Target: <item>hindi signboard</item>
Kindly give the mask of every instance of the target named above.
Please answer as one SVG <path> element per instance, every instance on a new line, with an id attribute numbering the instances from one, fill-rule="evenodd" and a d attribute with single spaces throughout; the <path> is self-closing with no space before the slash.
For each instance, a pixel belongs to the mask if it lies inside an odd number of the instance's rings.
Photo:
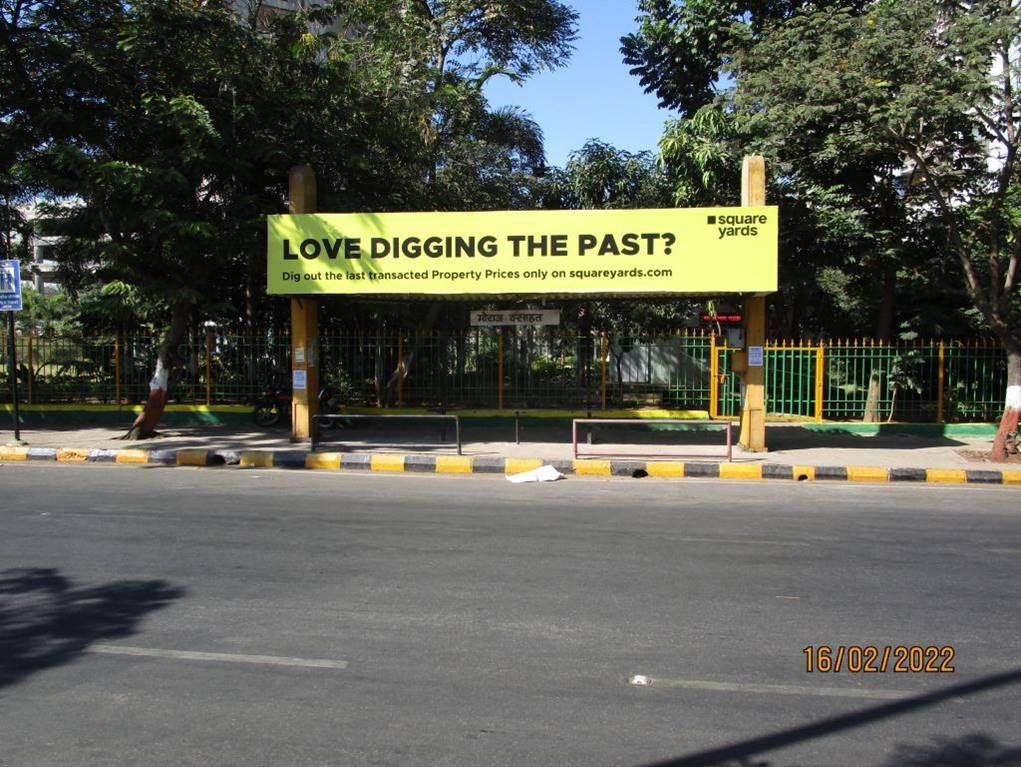
<path id="1" fill-rule="evenodd" d="M 482 310 L 472 311 L 470 315 L 470 326 L 522 326 L 539 325 L 558 326 L 560 322 L 560 311 L 543 309 L 503 309 L 499 310 Z"/>

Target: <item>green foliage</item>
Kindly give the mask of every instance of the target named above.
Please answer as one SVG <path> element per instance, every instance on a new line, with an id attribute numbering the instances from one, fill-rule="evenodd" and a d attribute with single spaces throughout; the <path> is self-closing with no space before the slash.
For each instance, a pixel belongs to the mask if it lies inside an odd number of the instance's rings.
<path id="1" fill-rule="evenodd" d="M 78 330 L 76 309 L 64 293 L 60 292 L 48 295 L 26 287 L 22 290 L 23 310 L 15 315 L 18 334 L 33 333 L 39 335 L 67 335 Z"/>
<path id="2" fill-rule="evenodd" d="M 774 158 L 779 175 L 804 191 L 833 183 L 852 203 L 846 207 L 848 230 L 857 246 L 850 266 L 861 266 L 863 275 L 896 268 L 899 279 L 941 294 L 946 304 L 961 303 L 961 283 L 988 326 L 1004 340 L 1016 333 L 1016 248 L 1011 247 L 1017 222 L 1011 223 L 1010 189 L 1016 185 L 1018 118 L 1012 96 L 1021 82 L 1018 60 L 1021 24 L 1017 7 L 993 0 L 959 6 L 911 0 L 883 1 L 855 9 L 803 12 L 767 28 L 760 37 L 735 56 L 733 107 L 748 144 Z"/>
<path id="3" fill-rule="evenodd" d="M 564 169 L 553 169 L 544 179 L 540 193 L 544 207 L 560 209 L 611 209 L 661 207 L 670 205 L 670 184 L 649 152 L 630 153 L 597 140 L 590 140 L 579 150 L 572 152 Z"/>
<path id="4" fill-rule="evenodd" d="M 693 116 L 670 121 L 659 144 L 661 161 L 674 180 L 674 200 L 678 206 L 718 205 L 739 202 L 740 163 L 732 116 L 715 105 L 707 105 L 698 109 Z"/>
<path id="5" fill-rule="evenodd" d="M 621 38 L 621 52 L 633 75 L 637 75 L 646 91 L 655 93 L 659 97 L 661 106 L 676 109 L 689 116 L 713 101 L 718 91 L 726 88 L 726 81 L 721 76 L 734 55 L 759 34 L 766 25 L 789 18 L 796 13 L 818 8 L 829 8 L 836 4 L 825 0 L 639 0 L 638 30 Z M 868 0 L 848 0 L 844 5 L 858 7 Z"/>
<path id="6" fill-rule="evenodd" d="M 768 200 L 781 206 L 781 293 L 773 300 L 782 333 L 891 334 L 899 319 L 932 333 L 973 331 L 976 310 L 985 326 L 1005 338 L 1017 324 L 1016 267 L 1017 255 L 1016 140 L 1021 131 L 1012 95 L 1018 91 L 1019 9 L 1005 0 L 955 4 L 915 0 L 862 0 L 857 3 L 647 0 L 641 3 L 637 32 L 622 39 L 624 56 L 644 85 L 686 116 L 670 124 L 661 144 L 663 165 L 675 181 L 676 200 L 686 205 L 734 200 L 736 166 L 743 153 L 765 154 L 770 173 Z"/>

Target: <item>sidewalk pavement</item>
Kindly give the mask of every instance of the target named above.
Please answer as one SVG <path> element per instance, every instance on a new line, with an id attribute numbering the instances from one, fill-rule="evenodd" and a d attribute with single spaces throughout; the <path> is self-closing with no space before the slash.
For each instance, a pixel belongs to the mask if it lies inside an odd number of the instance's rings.
<path id="1" fill-rule="evenodd" d="M 871 436 L 808 429 L 795 424 L 770 424 L 767 429 L 768 453 L 749 453 L 735 446 L 731 461 L 726 460 L 721 430 L 671 432 L 624 428 L 594 432 L 592 445 L 582 431 L 579 460 L 574 458 L 569 426 L 527 426 L 515 443 L 513 421 L 506 425 L 467 425 L 462 428 L 462 456 L 458 456 L 450 429 L 441 435 L 437 426 L 422 429 L 355 426 L 324 432 L 324 439 L 313 455 L 308 443 L 292 443 L 286 428 L 265 430 L 225 425 L 170 427 L 151 440 L 124 442 L 122 427 L 71 427 L 22 430 L 23 447 L 0 447 L 0 460 L 105 461 L 197 465 L 239 464 L 243 466 L 460 473 L 512 473 L 551 463 L 563 473 L 632 476 L 703 476 L 729 478 L 845 479 L 871 481 L 922 481 L 1021 484 L 1021 464 L 971 460 L 967 455 L 988 452 L 992 438 L 950 437 L 939 435 L 878 434 Z M 0 431 L 0 446 L 13 440 L 13 432 Z"/>

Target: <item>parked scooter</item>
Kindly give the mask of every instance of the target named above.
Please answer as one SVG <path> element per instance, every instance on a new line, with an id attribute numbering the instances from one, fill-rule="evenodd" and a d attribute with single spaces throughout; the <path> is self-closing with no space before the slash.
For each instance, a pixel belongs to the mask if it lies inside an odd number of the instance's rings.
<path id="1" fill-rule="evenodd" d="M 271 427 L 290 420 L 293 395 L 291 389 L 285 389 L 271 384 L 266 386 L 262 395 L 256 402 L 252 414 L 254 423 L 260 427 Z M 328 387 L 323 387 L 318 393 L 319 409 L 320 414 L 336 414 L 339 404 L 338 399 Z M 331 418 L 321 422 L 321 427 L 325 429 L 335 428 L 336 424 Z"/>

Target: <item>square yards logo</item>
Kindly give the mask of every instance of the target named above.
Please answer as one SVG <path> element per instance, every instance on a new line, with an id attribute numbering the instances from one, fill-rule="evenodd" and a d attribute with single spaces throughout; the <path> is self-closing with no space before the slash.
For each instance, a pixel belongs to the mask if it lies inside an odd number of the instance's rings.
<path id="1" fill-rule="evenodd" d="M 767 221 L 767 216 L 763 214 L 728 214 L 719 216 L 713 215 L 707 215 L 707 225 L 716 226 L 718 233 L 718 239 L 723 239 L 729 237 L 752 237 L 757 236 L 759 232 L 758 225 L 764 225 Z"/>

